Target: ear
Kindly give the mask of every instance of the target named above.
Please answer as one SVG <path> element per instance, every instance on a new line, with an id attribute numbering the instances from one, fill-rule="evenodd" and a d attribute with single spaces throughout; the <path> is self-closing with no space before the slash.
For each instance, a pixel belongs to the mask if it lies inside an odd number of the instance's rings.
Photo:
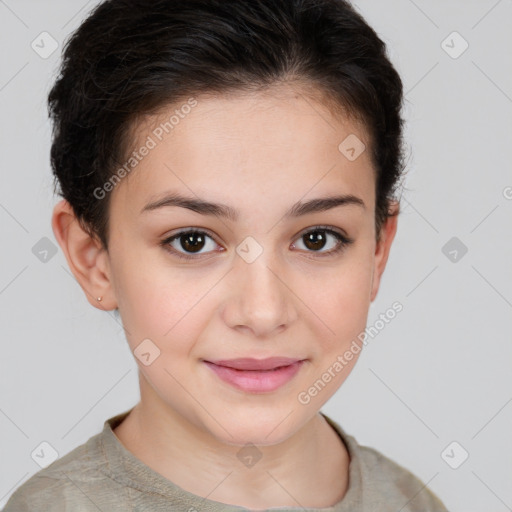
<path id="1" fill-rule="evenodd" d="M 111 282 L 108 254 L 98 239 L 93 239 L 80 225 L 70 204 L 64 199 L 54 206 L 52 218 L 52 228 L 55 236 L 66 258 L 70 269 L 85 293 L 90 304 L 99 309 L 106 310 L 116 309 L 117 305 Z M 102 297 L 101 302 L 96 299 Z"/>
<path id="2" fill-rule="evenodd" d="M 376 245 L 371 290 L 371 302 L 373 302 L 377 295 L 379 288 L 382 274 L 383 274 L 388 258 L 392 242 L 396 234 L 399 210 L 399 202 L 393 201 L 390 206 L 390 209 L 393 215 L 388 217 L 381 228 L 380 238 Z"/>

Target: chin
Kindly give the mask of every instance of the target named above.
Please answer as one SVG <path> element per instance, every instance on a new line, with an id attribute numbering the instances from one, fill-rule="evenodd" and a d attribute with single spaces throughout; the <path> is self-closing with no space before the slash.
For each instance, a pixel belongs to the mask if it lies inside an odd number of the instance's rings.
<path id="1" fill-rule="evenodd" d="M 224 416 L 224 420 L 220 422 L 222 426 L 215 423 L 210 426 L 214 429 L 209 431 L 221 442 L 233 446 L 244 446 L 249 443 L 260 446 L 270 446 L 282 443 L 292 436 L 298 430 L 303 426 L 302 419 L 297 416 L 297 411 L 284 413 L 282 412 L 291 410 L 281 407 L 273 414 L 265 414 L 256 410 L 252 413 L 241 410 L 239 418 L 231 413 L 228 415 Z"/>

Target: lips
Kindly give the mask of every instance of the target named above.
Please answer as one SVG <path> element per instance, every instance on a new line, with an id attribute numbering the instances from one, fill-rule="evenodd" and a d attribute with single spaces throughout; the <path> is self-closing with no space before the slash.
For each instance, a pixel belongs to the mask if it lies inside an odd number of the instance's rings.
<path id="1" fill-rule="evenodd" d="M 301 361 L 301 359 L 285 357 L 278 356 L 280 357 L 274 357 L 263 359 L 245 358 L 241 358 L 226 360 L 221 360 L 205 361 L 216 365 L 237 370 L 254 371 L 269 371 L 277 368 L 289 366 Z"/>
<path id="2" fill-rule="evenodd" d="M 261 360 L 248 358 L 227 360 L 220 360 L 213 362 L 203 360 L 203 363 L 219 378 L 226 383 L 237 389 L 247 393 L 267 393 L 276 391 L 294 378 L 300 370 L 305 361 L 294 358 L 275 357 Z"/>

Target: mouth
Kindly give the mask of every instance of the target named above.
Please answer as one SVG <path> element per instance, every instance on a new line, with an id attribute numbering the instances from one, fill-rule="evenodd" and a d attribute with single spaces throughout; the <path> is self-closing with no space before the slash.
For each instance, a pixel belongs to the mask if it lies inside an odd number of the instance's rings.
<path id="1" fill-rule="evenodd" d="M 204 360 L 203 362 L 212 370 L 215 375 L 223 381 L 239 390 L 251 393 L 262 393 L 275 391 L 291 380 L 298 373 L 305 361 L 296 359 L 284 358 L 271 358 L 266 360 L 244 359 L 233 360 L 225 361 L 227 360 L 213 362 Z"/>

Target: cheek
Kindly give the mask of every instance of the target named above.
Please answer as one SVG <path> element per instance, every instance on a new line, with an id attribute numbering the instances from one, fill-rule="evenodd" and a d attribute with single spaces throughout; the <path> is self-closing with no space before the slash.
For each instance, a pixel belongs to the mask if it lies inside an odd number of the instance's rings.
<path id="1" fill-rule="evenodd" d="M 215 285 L 214 277 L 197 279 L 191 273 L 162 264 L 162 260 L 138 262 L 135 257 L 120 259 L 116 268 L 116 294 L 120 312 L 126 332 L 126 337 L 133 352 L 144 339 L 150 339 L 159 347 L 162 356 L 184 354 L 190 350 L 190 341 L 198 336 L 208 315 L 205 309 L 207 301 L 202 300 L 210 288 Z"/>
<path id="2" fill-rule="evenodd" d="M 365 329 L 370 303 L 370 295 L 372 275 L 371 257 L 361 251 L 355 252 L 345 262 L 321 275 L 316 273 L 315 277 L 305 276 L 301 278 L 298 296 L 307 298 L 304 302 L 307 307 L 316 318 L 315 323 L 320 329 L 317 336 L 318 350 L 317 355 L 328 354 L 338 351 L 352 342 Z"/>

